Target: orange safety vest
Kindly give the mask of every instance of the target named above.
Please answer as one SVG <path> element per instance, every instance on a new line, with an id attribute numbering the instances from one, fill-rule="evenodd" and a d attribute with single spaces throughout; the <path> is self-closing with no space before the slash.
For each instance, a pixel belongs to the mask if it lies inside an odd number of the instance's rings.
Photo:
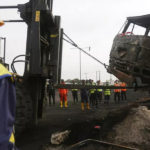
<path id="1" fill-rule="evenodd" d="M 68 92 L 68 90 L 66 89 L 59 89 L 59 94 L 67 94 Z"/>
<path id="2" fill-rule="evenodd" d="M 126 87 L 126 83 L 123 82 L 121 85 L 121 87 Z M 123 89 L 120 90 L 122 91 L 127 91 L 127 89 L 125 88 Z"/>
<path id="3" fill-rule="evenodd" d="M 59 94 L 67 94 L 68 92 L 68 90 L 66 89 L 59 89 Z M 63 82 L 62 84 L 64 84 Z"/>
<path id="4" fill-rule="evenodd" d="M 118 89 L 114 89 L 114 92 L 120 92 L 122 90 Z M 114 84 L 114 86 L 119 87 L 121 85 L 117 84 Z"/>

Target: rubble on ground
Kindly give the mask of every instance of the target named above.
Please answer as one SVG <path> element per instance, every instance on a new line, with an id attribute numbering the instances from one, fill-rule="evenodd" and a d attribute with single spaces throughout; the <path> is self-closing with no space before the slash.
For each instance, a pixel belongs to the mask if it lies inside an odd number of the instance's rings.
<path id="1" fill-rule="evenodd" d="M 75 123 L 68 127 L 68 130 L 58 133 L 52 134 L 51 143 L 55 144 L 57 145 L 50 145 L 45 149 L 43 150 L 63 150 L 64 148 L 60 146 L 65 146 L 67 147 L 71 145 L 81 141 L 89 138 L 102 140 L 118 144 L 136 148 L 136 149 L 143 150 L 149 150 L 150 144 L 150 110 L 145 106 L 134 107 L 134 109 L 131 105 L 131 107 L 127 107 L 118 109 L 109 113 L 105 118 L 98 120 L 85 121 L 81 122 Z M 58 145 L 56 144 L 60 144 L 63 143 L 63 145 L 56 146 Z"/>
<path id="2" fill-rule="evenodd" d="M 55 133 L 51 135 L 51 144 L 54 144 L 58 145 L 64 142 L 69 135 L 71 131 L 67 130 L 66 131 L 60 132 Z"/>
<path id="3" fill-rule="evenodd" d="M 145 106 L 140 106 L 137 108 L 133 108 L 128 115 L 122 122 L 118 124 L 113 127 L 113 132 L 108 136 L 112 136 L 111 139 L 113 139 L 113 142 L 126 145 L 134 145 L 135 147 L 139 147 L 145 150 L 150 147 L 150 110 Z"/>

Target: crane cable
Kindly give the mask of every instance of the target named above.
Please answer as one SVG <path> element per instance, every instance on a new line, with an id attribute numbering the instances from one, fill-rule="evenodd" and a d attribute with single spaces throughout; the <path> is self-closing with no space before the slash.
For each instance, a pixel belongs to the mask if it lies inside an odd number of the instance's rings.
<path id="1" fill-rule="evenodd" d="M 108 68 L 108 65 L 105 64 L 105 63 L 102 62 L 95 57 L 90 54 L 87 52 L 84 49 L 80 48 L 68 35 L 63 32 L 63 34 L 66 38 L 63 38 L 64 41 L 66 41 L 68 43 L 74 46 L 74 47 L 76 47 L 77 49 L 81 50 L 83 53 L 87 54 L 89 56 L 101 64 L 102 65 L 107 69 Z M 66 39 L 67 38 L 67 39 Z"/>

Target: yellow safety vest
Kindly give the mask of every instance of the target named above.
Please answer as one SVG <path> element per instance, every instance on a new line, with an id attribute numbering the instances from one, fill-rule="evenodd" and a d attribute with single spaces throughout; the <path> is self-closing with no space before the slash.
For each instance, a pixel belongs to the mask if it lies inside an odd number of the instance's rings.
<path id="1" fill-rule="evenodd" d="M 15 142 L 15 138 L 13 132 L 10 137 L 9 142 L 14 144 Z"/>
<path id="2" fill-rule="evenodd" d="M 90 93 L 93 94 L 96 90 L 97 89 L 90 89 Z M 92 85 L 95 85 L 95 83 L 92 83 Z"/>
<path id="3" fill-rule="evenodd" d="M 102 89 L 97 89 L 98 92 L 102 92 Z"/>
<path id="4" fill-rule="evenodd" d="M 111 93 L 110 89 L 106 89 L 104 92 L 104 95 L 111 95 Z"/>
<path id="5" fill-rule="evenodd" d="M 11 77 L 12 76 L 10 72 L 1 64 L 0 65 L 0 78 L 9 77 Z"/>
<path id="6" fill-rule="evenodd" d="M 78 89 L 72 89 L 72 91 L 78 91 Z"/>

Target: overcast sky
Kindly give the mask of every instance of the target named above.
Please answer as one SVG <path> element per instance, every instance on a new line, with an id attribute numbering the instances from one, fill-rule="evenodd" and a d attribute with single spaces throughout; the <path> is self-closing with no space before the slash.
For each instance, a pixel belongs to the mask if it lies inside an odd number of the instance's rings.
<path id="1" fill-rule="evenodd" d="M 91 47 L 90 53 L 104 63 L 108 64 L 109 60 L 109 55 L 114 37 L 116 35 L 128 16 L 135 16 L 142 15 L 150 13 L 150 0 L 54 0 L 53 13 L 55 15 L 60 15 L 62 19 L 62 28 L 64 28 L 64 32 L 70 36 L 78 45 L 88 51 L 87 47 Z M 7 54 L 6 61 L 10 63 L 15 56 L 21 54 L 25 54 L 26 40 L 26 35 L 27 27 L 25 23 L 8 23 L 0 29 L 0 37 L 7 37 Z M 79 52 L 77 49 L 73 49 L 73 47 L 64 41 L 63 55 L 62 78 L 67 79 L 79 78 Z M 101 80 L 105 81 L 111 77 L 105 70 L 103 66 L 88 56 L 82 53 L 81 60 L 82 68 L 81 66 L 82 74 L 82 78 L 89 78 L 96 79 L 96 71 L 100 71 L 101 75 Z M 15 10 L 0 10 L 0 20 L 7 19 L 19 19 L 19 13 Z M 0 0 L 0 6 L 5 5 L 15 5 L 23 3 L 28 2 L 28 0 Z M 21 64 L 16 66 L 17 70 L 20 74 L 23 69 L 23 65 Z"/>

